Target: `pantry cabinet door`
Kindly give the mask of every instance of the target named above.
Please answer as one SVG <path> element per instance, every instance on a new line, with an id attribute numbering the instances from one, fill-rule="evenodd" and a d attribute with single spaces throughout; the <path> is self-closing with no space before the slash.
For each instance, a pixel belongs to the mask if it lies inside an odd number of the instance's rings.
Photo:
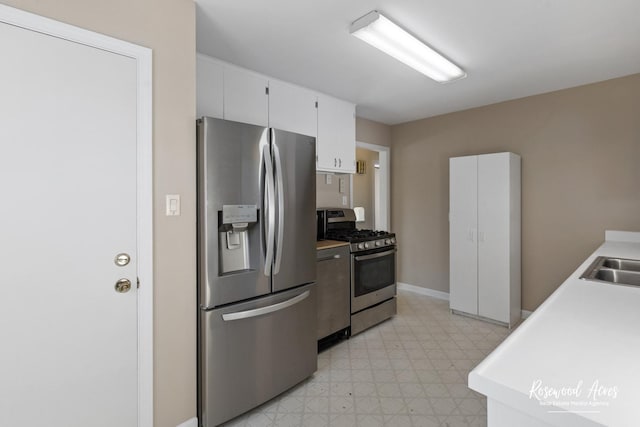
<path id="1" fill-rule="evenodd" d="M 510 225 L 510 161 L 509 152 L 478 156 L 478 222 L 479 226 L 478 237 L 478 315 L 503 322 L 509 323 L 510 295 L 510 241 L 509 237 Z"/>
<path id="2" fill-rule="evenodd" d="M 477 183 L 478 175 L 478 163 L 477 156 L 450 158 L 450 208 L 449 212 L 450 228 L 450 305 L 451 309 L 478 315 L 478 282 L 477 278 L 478 262 L 477 231 L 478 211 L 477 207 L 478 201 Z"/>

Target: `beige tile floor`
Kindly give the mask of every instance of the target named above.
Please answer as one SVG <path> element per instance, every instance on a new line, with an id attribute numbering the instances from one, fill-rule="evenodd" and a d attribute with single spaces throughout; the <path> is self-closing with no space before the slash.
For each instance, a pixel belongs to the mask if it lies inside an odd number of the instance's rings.
<path id="1" fill-rule="evenodd" d="M 398 314 L 394 318 L 319 353 L 317 372 L 309 379 L 252 411 L 229 422 L 226 426 L 260 427 L 265 426 L 329 426 L 333 427 L 350 426 L 373 427 L 486 426 L 486 399 L 466 386 L 468 372 L 475 366 L 510 333 L 507 328 L 449 313 L 448 302 L 405 291 L 398 291 Z"/>

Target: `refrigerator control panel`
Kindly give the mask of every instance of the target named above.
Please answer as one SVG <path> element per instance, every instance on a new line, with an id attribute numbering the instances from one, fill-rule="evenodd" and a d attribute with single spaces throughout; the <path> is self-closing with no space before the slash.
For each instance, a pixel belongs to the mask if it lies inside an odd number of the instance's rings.
<path id="1" fill-rule="evenodd" d="M 253 223 L 257 222 L 257 205 L 223 205 L 222 220 L 223 224 L 246 223 Z"/>

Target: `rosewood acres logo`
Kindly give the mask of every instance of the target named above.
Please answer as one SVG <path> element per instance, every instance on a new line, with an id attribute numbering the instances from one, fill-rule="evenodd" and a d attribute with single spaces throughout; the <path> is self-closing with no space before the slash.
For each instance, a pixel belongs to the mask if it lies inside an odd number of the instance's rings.
<path id="1" fill-rule="evenodd" d="M 608 407 L 611 401 L 617 398 L 619 391 L 618 387 L 601 384 L 599 380 L 595 380 L 587 387 L 582 379 L 575 386 L 557 387 L 545 385 L 541 379 L 538 379 L 533 381 L 529 394 L 529 398 L 537 400 L 541 406 L 560 408 L 560 410 L 555 410 L 551 409 L 547 412 L 565 412 L 565 411 L 577 413 L 596 413 L 600 412 L 597 408 Z"/>

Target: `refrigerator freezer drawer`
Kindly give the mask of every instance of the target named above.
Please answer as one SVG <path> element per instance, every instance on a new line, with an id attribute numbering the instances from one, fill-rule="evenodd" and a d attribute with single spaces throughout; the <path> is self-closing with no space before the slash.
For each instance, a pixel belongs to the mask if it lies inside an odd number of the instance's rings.
<path id="1" fill-rule="evenodd" d="M 317 368 L 317 345 L 316 341 L 317 307 L 315 283 L 255 300 L 200 313 L 202 350 L 200 364 L 201 418 L 203 427 L 213 427 L 231 419 L 273 398 L 310 376 Z"/>

